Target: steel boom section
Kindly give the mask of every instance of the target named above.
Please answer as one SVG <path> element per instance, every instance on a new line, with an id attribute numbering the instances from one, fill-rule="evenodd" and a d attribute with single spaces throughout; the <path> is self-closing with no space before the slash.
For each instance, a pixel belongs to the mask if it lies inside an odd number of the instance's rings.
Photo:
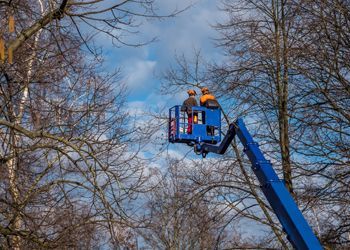
<path id="1" fill-rule="evenodd" d="M 203 143 L 202 148 L 204 152 L 211 152 L 219 154 L 224 154 L 236 134 L 244 146 L 244 151 L 247 155 L 252 165 L 252 168 L 260 183 L 262 190 L 282 225 L 283 229 L 286 233 L 289 240 L 293 246 L 297 249 L 303 250 L 310 249 L 314 250 L 323 249 L 321 245 L 290 194 L 285 186 L 283 181 L 279 179 L 270 162 L 266 160 L 257 143 L 253 139 L 246 127 L 242 119 L 238 119 L 235 123 L 231 124 L 228 132 L 219 146 Z"/>

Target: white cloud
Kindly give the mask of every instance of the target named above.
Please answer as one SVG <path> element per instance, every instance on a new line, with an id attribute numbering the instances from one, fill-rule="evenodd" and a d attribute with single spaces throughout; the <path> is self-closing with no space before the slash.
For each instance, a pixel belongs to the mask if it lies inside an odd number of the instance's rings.
<path id="1" fill-rule="evenodd" d="M 129 42 L 140 42 L 140 39 L 146 41 L 154 37 L 158 38 L 157 42 L 151 43 L 141 47 L 127 47 L 117 48 L 106 44 L 108 40 L 103 35 L 98 40 L 99 44 L 104 47 L 106 58 L 106 67 L 111 68 L 119 67 L 121 68 L 130 93 L 128 107 L 129 115 L 133 117 L 137 117 L 138 124 L 142 124 L 148 121 L 144 113 L 153 110 L 162 110 L 166 114 L 168 109 L 177 104 L 181 104 L 187 96 L 185 91 L 171 95 L 164 96 L 159 94 L 160 81 L 154 76 L 167 69 L 170 65 L 174 63 L 174 57 L 175 53 L 184 54 L 191 57 L 194 49 L 201 50 L 203 57 L 210 59 L 217 58 L 219 54 L 216 50 L 212 39 L 218 34 L 210 25 L 215 23 L 220 19 L 224 18 L 223 13 L 216 8 L 217 1 L 205 0 L 181 0 L 177 1 L 169 0 L 158 0 L 158 7 L 162 14 L 168 13 L 175 9 L 181 9 L 194 3 L 193 7 L 173 18 L 165 18 L 161 20 L 152 20 L 144 21 L 143 25 L 139 27 L 140 34 L 134 34 Z M 169 145 L 170 153 L 180 157 L 174 153 L 176 151 L 182 155 L 186 154 L 189 148 L 179 145 Z M 146 150 L 153 151 L 151 147 Z M 195 155 L 191 152 L 190 156 Z"/>
<path id="2" fill-rule="evenodd" d="M 137 59 L 138 60 L 132 60 L 125 63 L 127 65 L 123 68 L 125 69 L 125 73 L 127 76 L 126 82 L 130 90 L 135 91 L 140 91 L 140 89 L 145 89 L 153 76 L 153 72 L 155 67 L 157 63 L 156 61 L 145 60 L 141 60 Z"/>
<path id="3" fill-rule="evenodd" d="M 145 103 L 144 101 L 135 101 L 131 102 L 128 102 L 128 108 L 127 106 L 128 114 L 133 117 L 135 116 L 139 116 L 143 115 L 144 111 Z"/>

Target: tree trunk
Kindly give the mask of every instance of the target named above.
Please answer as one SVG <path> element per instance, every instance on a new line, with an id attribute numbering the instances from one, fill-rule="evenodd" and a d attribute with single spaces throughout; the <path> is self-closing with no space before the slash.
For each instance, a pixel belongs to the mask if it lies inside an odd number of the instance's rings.
<path id="1" fill-rule="evenodd" d="M 275 44 L 276 74 L 275 80 L 278 102 L 278 112 L 279 134 L 279 141 L 281 153 L 282 165 L 284 180 L 288 189 L 290 193 L 294 196 L 292 180 L 292 175 L 290 159 L 289 142 L 289 133 L 288 110 L 288 68 L 289 70 L 288 61 L 288 54 L 287 33 L 285 27 L 284 0 L 281 0 L 281 7 L 279 5 L 279 1 L 273 3 L 276 3 L 276 6 L 272 5 L 275 12 L 275 18 L 274 22 L 275 32 Z M 279 8 L 281 9 L 281 23 L 279 23 L 279 18 L 278 14 Z M 283 43 L 281 47 L 281 32 Z M 282 51 L 282 63 L 281 60 L 281 49 Z"/>

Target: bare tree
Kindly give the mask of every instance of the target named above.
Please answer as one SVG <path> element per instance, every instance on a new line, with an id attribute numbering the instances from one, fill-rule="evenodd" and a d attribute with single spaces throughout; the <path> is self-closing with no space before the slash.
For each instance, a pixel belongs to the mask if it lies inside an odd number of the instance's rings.
<path id="1" fill-rule="evenodd" d="M 225 230 L 219 230 L 223 225 L 223 217 L 226 217 L 214 205 L 209 196 L 206 196 L 206 192 L 202 192 L 194 185 L 191 173 L 192 164 L 183 164 L 178 160 L 170 158 L 168 160 L 169 167 L 163 173 L 156 171 L 153 178 L 158 184 L 148 196 L 147 208 L 148 214 L 148 222 L 145 230 L 141 230 L 141 234 L 147 243 L 154 249 L 214 249 L 218 246 L 224 246 L 225 236 Z"/>
<path id="2" fill-rule="evenodd" d="M 289 190 L 293 193 L 305 215 L 326 247 L 333 249 L 348 245 L 349 238 L 348 215 L 349 206 L 348 197 L 349 135 L 348 110 L 349 103 L 348 76 L 349 32 L 347 28 L 349 21 L 349 7 L 347 1 L 338 1 L 334 4 L 328 1 L 305 2 L 301 1 L 245 1 L 241 2 L 223 1 L 222 9 L 228 14 L 229 18 L 227 22 L 216 26 L 221 35 L 217 42 L 224 50 L 227 56 L 227 61 L 211 64 L 200 61 L 200 56 L 196 53 L 193 61 L 182 58 L 177 61 L 178 65 L 168 71 L 165 77 L 166 86 L 170 85 L 175 89 L 184 89 L 190 87 L 208 86 L 219 99 L 226 115 L 231 121 L 242 114 L 251 121 L 251 127 L 255 136 L 278 170 L 280 165 Z M 245 178 L 244 186 L 249 185 L 249 178 Z M 239 160 L 239 153 L 235 152 L 234 159 Z M 238 182 L 238 178 L 232 178 L 232 182 Z M 258 202 L 259 195 L 253 195 Z M 254 194 L 250 187 L 249 191 Z"/>
<path id="3" fill-rule="evenodd" d="M 244 217 L 249 223 L 262 225 L 272 231 L 279 243 L 269 241 L 263 242 L 256 240 L 252 241 L 259 247 L 266 246 L 274 247 L 279 244 L 284 248 L 288 248 L 288 244 L 284 238 L 281 228 L 273 221 L 276 219 L 272 213 L 271 209 L 263 198 L 263 194 L 259 188 L 259 184 L 251 170 L 251 164 L 244 158 L 242 150 L 238 146 L 236 141 L 234 140 L 231 146 L 231 150 L 225 158 L 215 163 L 210 162 L 211 170 L 218 174 L 217 178 L 210 179 L 204 182 L 197 182 L 197 188 L 206 194 L 206 190 L 214 190 L 225 202 L 219 205 L 230 211 L 230 219 L 226 220 L 228 227 Z M 230 100 L 225 100 L 226 96 L 221 94 L 219 90 L 220 85 L 213 84 L 213 77 L 210 65 L 202 58 L 200 53 L 196 52 L 194 57 L 191 61 L 184 57 L 177 57 L 177 65 L 166 72 L 164 76 L 164 91 L 172 91 L 176 88 L 210 86 L 212 91 L 220 100 L 224 99 L 225 101 L 221 102 L 222 110 L 224 117 L 224 125 L 222 129 L 224 131 L 233 120 L 238 116 L 243 115 L 246 111 L 241 107 L 232 103 Z M 230 193 L 234 193 L 237 198 L 231 201 Z M 200 173 L 193 173 L 191 178 Z M 242 243 L 240 247 L 247 245 Z M 204 165 L 205 161 L 199 163 Z M 248 239 L 243 239 L 244 242 Z"/>
<path id="4" fill-rule="evenodd" d="M 348 107 L 350 102 L 349 81 L 349 42 L 350 34 L 347 28 L 350 21 L 350 4 L 346 1 L 316 1 L 302 4 L 304 19 L 303 33 L 308 35 L 302 40 L 304 48 L 301 52 L 297 62 L 293 66 L 304 78 L 299 87 L 301 93 L 298 102 L 298 113 L 290 115 L 297 121 L 303 135 L 297 144 L 298 152 L 312 167 L 302 167 L 303 173 L 316 179 L 309 185 L 308 189 L 311 194 L 307 197 L 310 203 L 315 203 L 314 209 L 316 214 L 323 213 L 328 215 L 319 217 L 319 224 L 325 245 L 331 248 L 341 248 L 349 245 L 350 235 L 348 223 L 349 212 L 349 187 L 348 183 L 349 177 L 349 154 L 350 124 Z"/>
<path id="5" fill-rule="evenodd" d="M 127 212 L 134 213 L 130 203 L 144 187 L 147 176 L 140 161 L 137 157 L 137 138 L 131 134 L 135 130 L 128 122 L 128 117 L 123 108 L 125 101 L 125 87 L 121 82 L 119 71 L 108 74 L 102 72 L 100 50 L 92 46 L 91 39 L 96 34 L 106 34 L 118 45 L 124 45 L 128 43 L 125 35 L 137 32 L 142 19 L 152 17 L 161 17 L 153 11 L 154 1 L 111 1 L 32 0 L 30 1 L 0 1 L 1 31 L 6 44 L 5 63 L 0 64 L 1 76 L 0 101 L 1 173 L 0 236 L 2 245 L 11 249 L 30 248 L 91 248 L 99 244 L 109 244 L 116 248 L 131 247 L 135 241 L 127 236 L 132 228 L 137 222 L 137 218 L 131 218 Z M 6 30 L 9 16 L 15 17 L 15 33 L 8 34 Z M 83 49 L 84 45 L 94 57 L 88 59 Z M 145 42 L 130 45 L 138 46 Z M 14 56 L 12 65 L 11 55 Z M 105 239 L 101 240 L 101 234 Z"/>

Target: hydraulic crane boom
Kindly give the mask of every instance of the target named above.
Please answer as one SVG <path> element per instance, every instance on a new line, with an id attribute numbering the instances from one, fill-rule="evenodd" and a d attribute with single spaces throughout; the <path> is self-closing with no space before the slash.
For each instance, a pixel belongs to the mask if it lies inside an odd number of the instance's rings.
<path id="1" fill-rule="evenodd" d="M 314 250 L 323 249 L 317 238 L 310 227 L 290 194 L 286 188 L 283 181 L 279 179 L 270 162 L 266 160 L 259 148 L 258 144 L 254 141 L 247 129 L 242 119 L 238 119 L 235 123 L 230 124 L 228 132 L 219 146 L 206 143 L 197 146 L 197 150 L 200 150 L 204 156 L 209 152 L 220 154 L 224 154 L 236 134 L 244 146 L 244 151 L 252 164 L 252 168 L 260 183 L 263 192 L 278 218 L 282 225 L 283 229 L 286 233 L 289 240 L 295 249 L 310 249 Z"/>

